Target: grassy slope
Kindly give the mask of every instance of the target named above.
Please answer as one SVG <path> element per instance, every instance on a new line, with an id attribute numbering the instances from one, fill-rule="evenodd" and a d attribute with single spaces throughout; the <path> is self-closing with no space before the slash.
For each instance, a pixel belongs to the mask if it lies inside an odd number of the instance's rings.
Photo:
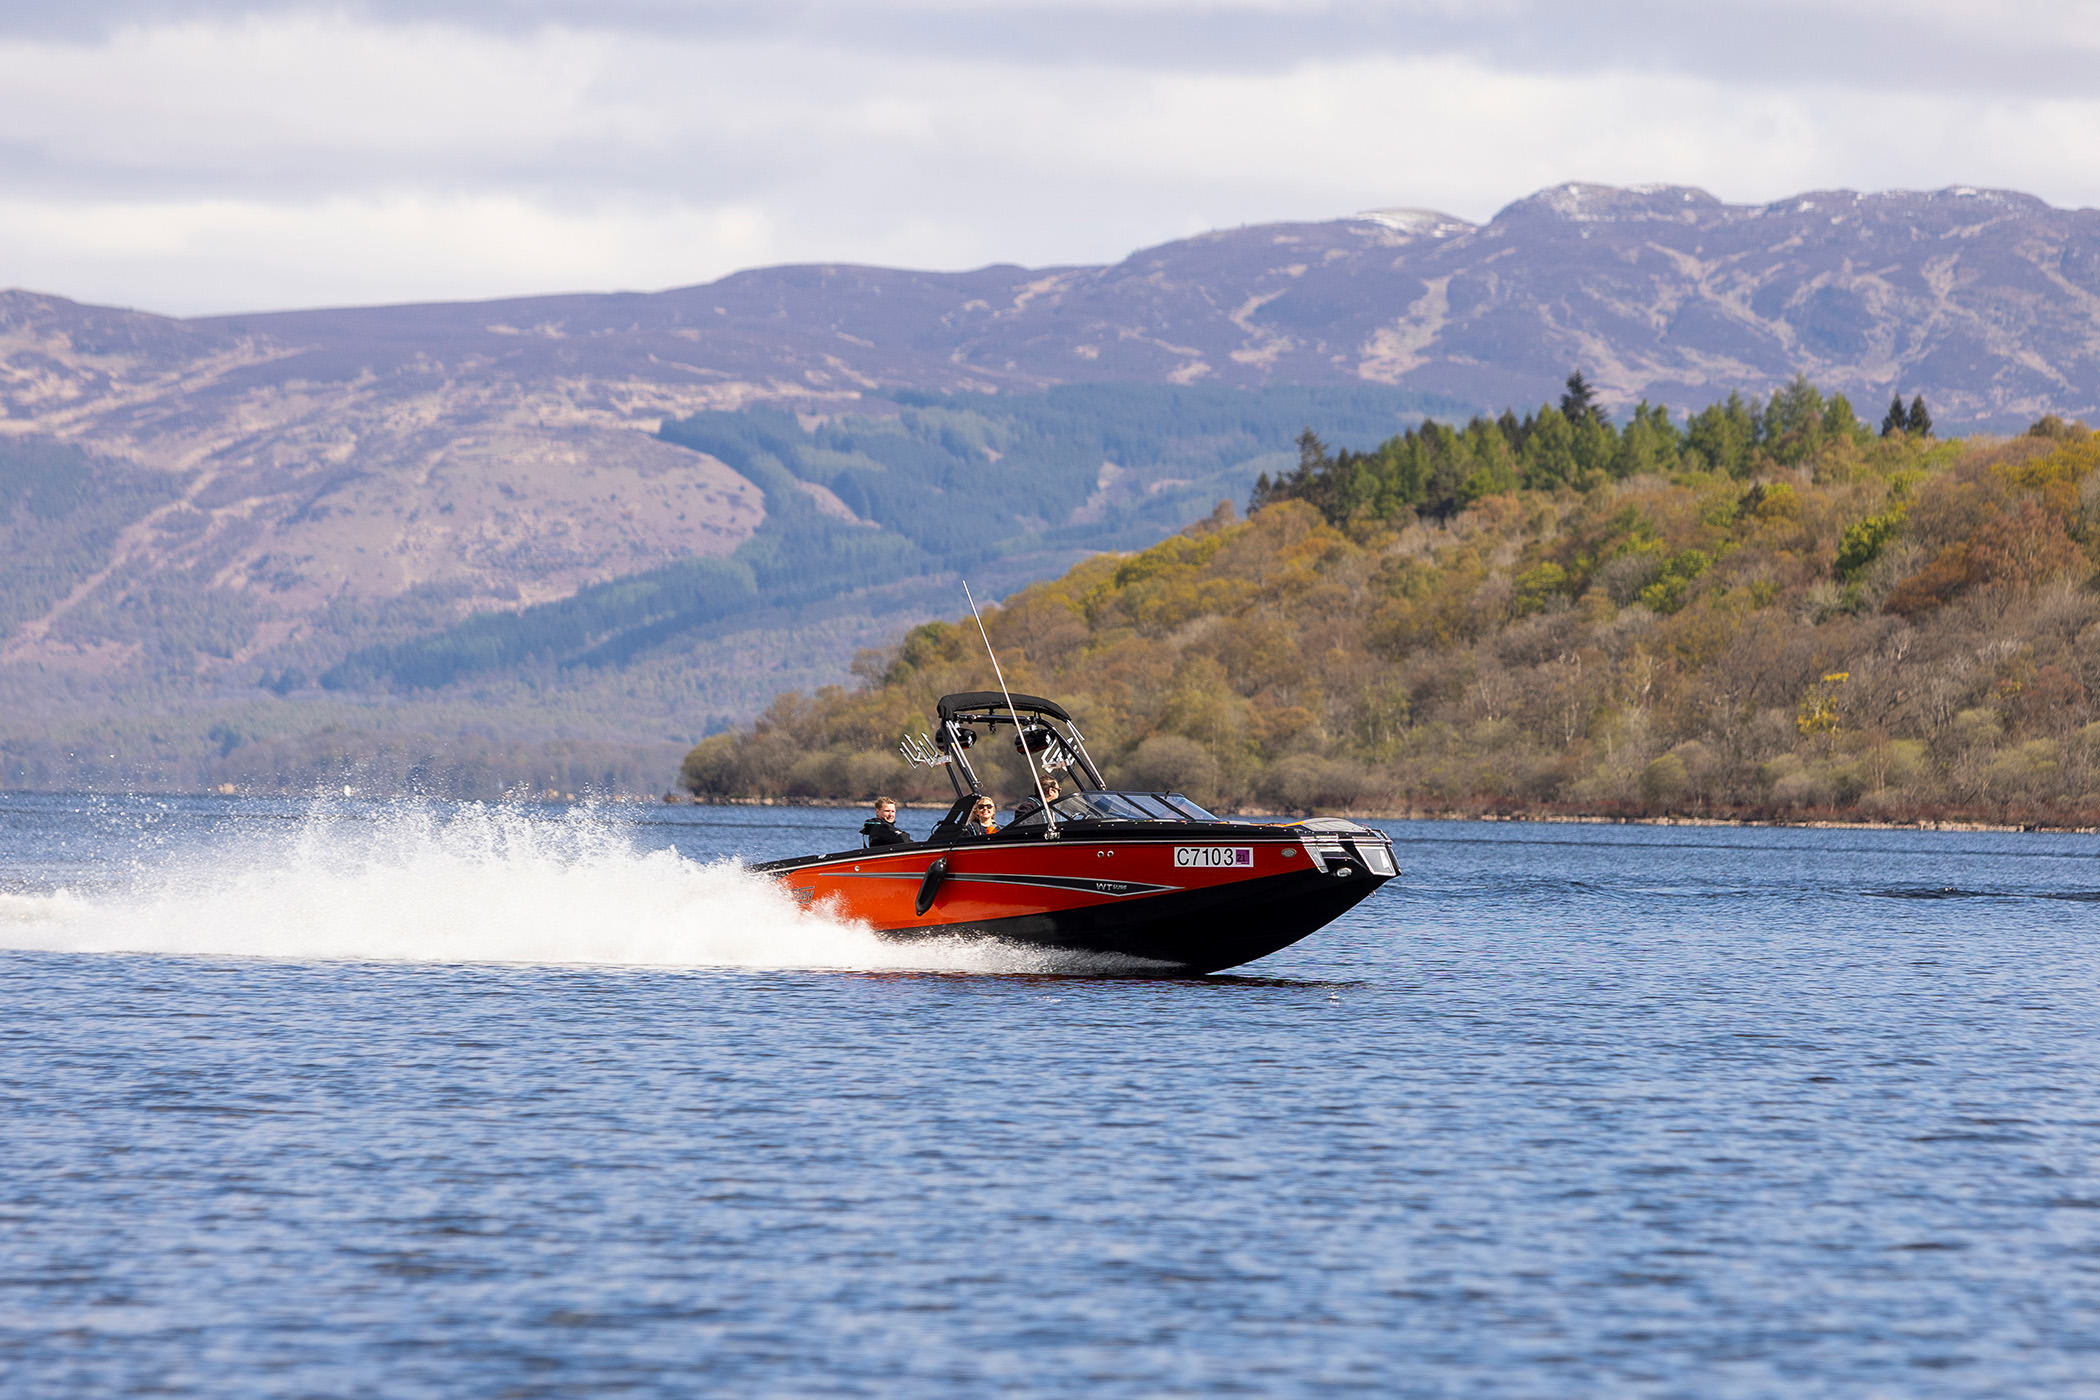
<path id="1" fill-rule="evenodd" d="M 1939 817 L 2060 824 L 2100 822 L 2100 595 L 2092 585 L 2100 542 L 2100 441 L 2074 427 L 2053 437 L 1950 443 L 1839 432 L 1787 467 L 1753 451 L 1732 474 L 1685 455 L 1674 472 L 1489 493 L 1440 521 L 1403 504 L 1332 518 L 1306 499 L 1279 499 L 1243 522 L 1221 514 L 1136 555 L 1098 557 L 1018 595 L 987 618 L 1013 686 L 1065 698 L 1117 779 L 1184 790 L 1225 807 L 1905 820 Z M 990 683 L 975 629 L 935 623 L 858 665 L 863 688 L 782 696 L 754 727 L 704 742 L 685 762 L 686 785 L 701 793 L 857 796 L 926 786 L 890 754 L 899 734 L 922 727 L 938 693 Z M 1019 769 L 1002 777 L 1002 794 L 1021 789 Z"/>

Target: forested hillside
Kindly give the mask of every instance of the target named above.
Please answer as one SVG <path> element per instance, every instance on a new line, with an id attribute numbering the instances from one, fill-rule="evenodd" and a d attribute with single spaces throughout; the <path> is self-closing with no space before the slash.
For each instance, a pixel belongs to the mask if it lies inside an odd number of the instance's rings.
<path id="1" fill-rule="evenodd" d="M 175 497 L 174 485 L 167 477 L 94 456 L 68 443 L 0 438 L 0 642 L 11 636 L 21 623 L 41 615 L 107 566 L 112 544 L 125 526 Z M 179 630 L 181 619 L 170 619 Z"/>
<path id="2" fill-rule="evenodd" d="M 1376 386 L 1243 390 L 1199 387 L 1071 386 L 1040 393 L 995 396 L 898 392 L 857 412 L 797 413 L 767 406 L 665 421 L 660 438 L 723 462 L 763 493 L 766 520 L 729 557 L 689 559 L 583 588 L 569 597 L 517 610 L 483 612 L 432 635 L 359 649 L 320 677 L 329 689 L 433 689 L 530 665 L 593 669 L 622 665 L 653 649 L 763 607 L 777 614 L 961 569 L 997 591 L 1060 570 L 1080 554 L 1150 542 L 1190 517 L 1220 489 L 1241 489 L 1260 463 L 1280 457 L 1294 422 L 1316 414 L 1351 441 L 1374 442 L 1408 414 L 1463 411 L 1463 404 Z"/>
<path id="3" fill-rule="evenodd" d="M 1365 453 L 1328 454 L 1308 431 L 1298 470 L 1260 485 L 1248 520 L 1223 503 L 1210 518 L 1140 553 L 1093 558 L 986 615 L 1011 683 L 1070 703 L 1116 780 L 1181 790 L 1229 808 L 1986 820 L 2063 824 L 2100 822 L 2100 592 L 2100 438 L 2050 418 L 2013 440 L 1937 441 L 1924 404 L 1894 405 L 1876 429 L 1802 380 L 1755 404 L 1734 397 L 1681 423 L 1644 409 L 1619 426 L 1596 411 L 1578 380 L 1560 405 L 1453 429 L 1430 421 Z M 753 727 L 707 740 L 687 757 L 682 779 L 700 795 L 934 795 L 941 780 L 906 772 L 891 750 L 900 735 L 921 729 L 937 694 L 990 682 L 974 627 L 934 622 L 856 665 L 863 686 L 781 697 Z"/>

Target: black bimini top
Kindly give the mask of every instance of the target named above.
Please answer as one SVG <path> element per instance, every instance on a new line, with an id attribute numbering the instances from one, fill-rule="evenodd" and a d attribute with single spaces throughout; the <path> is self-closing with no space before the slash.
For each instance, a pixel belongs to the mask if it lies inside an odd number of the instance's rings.
<path id="1" fill-rule="evenodd" d="M 1009 706 L 1007 694 L 996 691 L 957 692 L 941 697 L 937 705 L 938 718 L 945 722 L 967 712 L 990 710 L 1020 714 L 1038 714 L 1071 724 L 1071 717 L 1062 706 L 1046 698 L 1013 692 Z"/>

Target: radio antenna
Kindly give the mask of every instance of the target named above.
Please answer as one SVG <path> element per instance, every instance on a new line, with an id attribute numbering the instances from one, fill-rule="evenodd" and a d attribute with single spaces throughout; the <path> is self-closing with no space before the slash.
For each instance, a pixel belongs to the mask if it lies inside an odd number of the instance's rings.
<path id="1" fill-rule="evenodd" d="M 1057 839 L 1058 833 L 1055 815 L 1050 806 L 1042 779 L 1027 744 L 1026 732 L 1019 713 L 1014 708 L 1012 699 L 977 605 L 967 583 L 963 580 L 965 593 L 986 648 L 1003 696 L 1016 725 L 1017 743 L 1027 763 L 1046 822 L 1046 839 Z"/>

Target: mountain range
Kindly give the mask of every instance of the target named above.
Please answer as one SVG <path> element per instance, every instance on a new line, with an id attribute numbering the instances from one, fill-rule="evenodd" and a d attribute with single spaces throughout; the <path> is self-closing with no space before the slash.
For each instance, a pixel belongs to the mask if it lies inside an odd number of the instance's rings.
<path id="1" fill-rule="evenodd" d="M 2100 411 L 2100 215 L 2005 191 L 1816 192 L 1765 205 L 1729 205 L 1698 189 L 1565 184 L 1517 201 L 1483 225 L 1423 210 L 1217 231 L 1138 252 L 1114 266 L 931 273 L 832 265 L 760 269 L 677 291 L 175 319 L 19 291 L 0 293 L 0 783 L 88 781 L 102 762 L 142 780 L 185 786 L 310 732 L 440 735 L 479 723 L 490 754 L 596 737 L 667 753 L 699 729 L 747 716 L 774 691 L 843 677 L 852 652 L 930 610 L 950 612 L 957 570 L 1000 588 L 1166 532 L 1285 460 L 1298 426 L 1368 443 L 1416 419 L 1540 403 L 1578 366 L 1615 410 L 1645 399 L 1683 409 L 1807 376 L 1875 418 L 1888 395 L 1924 395 L 1942 432 L 1997 431 Z"/>

